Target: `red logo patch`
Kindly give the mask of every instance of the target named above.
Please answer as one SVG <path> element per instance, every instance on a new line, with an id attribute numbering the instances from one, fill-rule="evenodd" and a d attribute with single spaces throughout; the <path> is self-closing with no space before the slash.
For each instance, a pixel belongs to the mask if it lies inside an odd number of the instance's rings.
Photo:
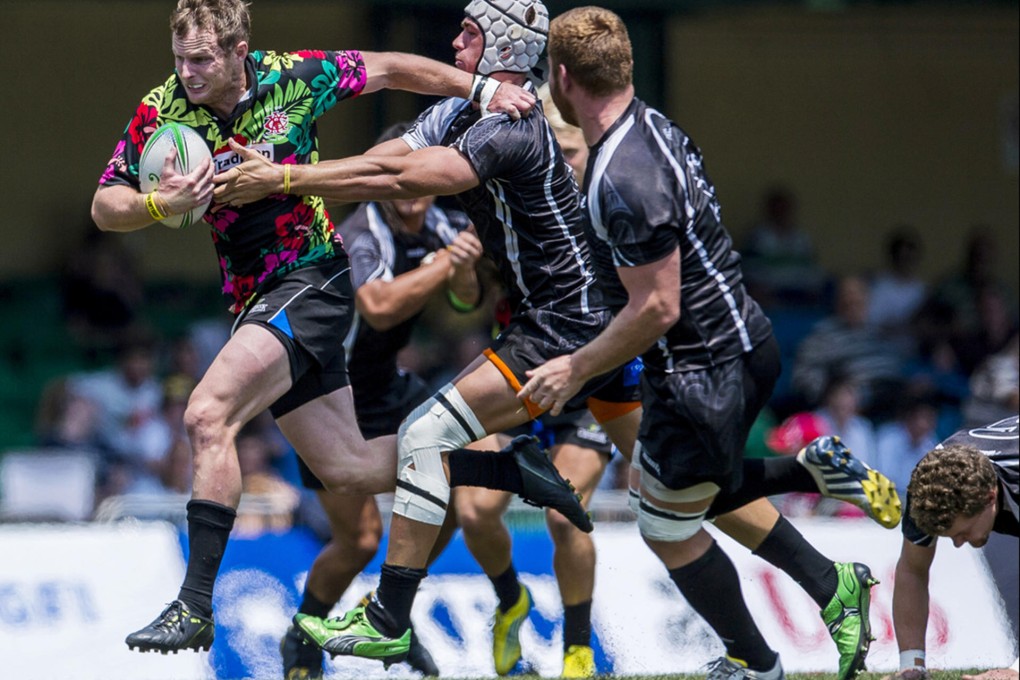
<path id="1" fill-rule="evenodd" d="M 278 111 L 274 111 L 265 118 L 264 129 L 269 135 L 280 136 L 286 135 L 290 128 L 289 118 L 285 113 Z"/>

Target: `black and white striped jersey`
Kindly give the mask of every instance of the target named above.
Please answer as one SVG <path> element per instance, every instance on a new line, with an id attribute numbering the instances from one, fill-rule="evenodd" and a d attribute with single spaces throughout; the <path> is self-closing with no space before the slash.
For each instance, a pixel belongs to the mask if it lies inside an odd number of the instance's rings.
<path id="1" fill-rule="evenodd" d="M 487 255 L 497 264 L 514 313 L 528 309 L 555 309 L 558 314 L 569 317 L 605 309 L 596 280 L 584 231 L 577 185 L 539 105 L 527 117 L 513 122 L 506 114 L 482 116 L 467 100 L 449 97 L 423 112 L 402 139 L 414 149 L 440 145 L 455 147 L 469 160 L 481 182 L 478 186 L 455 196 L 474 224 Z"/>
<path id="2" fill-rule="evenodd" d="M 1020 453 L 1018 443 L 1018 416 L 1013 416 L 982 427 L 965 429 L 953 434 L 939 445 L 955 444 L 973 447 L 988 457 L 994 465 L 1000 488 L 1001 509 L 996 517 L 994 531 L 1015 536 L 1020 534 L 1020 511 L 1017 506 L 1020 493 Z M 908 493 L 902 525 L 904 537 L 917 545 L 928 546 L 935 540 L 921 531 L 909 516 L 910 497 Z"/>
<path id="3" fill-rule="evenodd" d="M 700 151 L 680 127 L 637 98 L 591 150 L 585 176 L 585 205 L 598 275 L 614 310 L 626 302 L 626 294 L 614 268 L 639 266 L 660 260 L 679 248 L 681 259 L 681 313 L 679 321 L 644 356 L 646 367 L 669 371 L 699 370 L 736 358 L 763 342 L 771 333 L 771 323 L 743 287 L 739 254 L 733 249 L 731 239 L 722 222 L 715 190 L 705 171 Z"/>

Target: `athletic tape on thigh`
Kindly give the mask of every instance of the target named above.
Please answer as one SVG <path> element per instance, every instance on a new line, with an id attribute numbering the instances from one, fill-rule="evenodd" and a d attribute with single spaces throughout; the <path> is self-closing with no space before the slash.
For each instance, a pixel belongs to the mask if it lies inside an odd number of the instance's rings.
<path id="1" fill-rule="evenodd" d="M 663 508 L 656 505 L 655 500 L 671 503 L 690 503 L 708 499 L 718 493 L 719 487 L 711 482 L 704 482 L 688 488 L 677 490 L 670 489 L 649 474 L 643 471 L 641 484 L 645 496 L 640 501 L 638 513 L 639 530 L 644 537 L 652 540 L 674 542 L 682 541 L 690 538 L 696 534 L 702 525 L 708 510 L 708 505 L 703 510 L 694 512 L 685 512 Z"/>
<path id="2" fill-rule="evenodd" d="M 436 394 L 414 410 L 402 423 L 398 432 L 398 473 L 393 512 L 416 521 L 438 526 L 444 522 L 451 489 L 442 464 L 442 452 L 461 448 L 470 442 L 486 435 L 473 412 L 452 384 L 447 384 Z"/>

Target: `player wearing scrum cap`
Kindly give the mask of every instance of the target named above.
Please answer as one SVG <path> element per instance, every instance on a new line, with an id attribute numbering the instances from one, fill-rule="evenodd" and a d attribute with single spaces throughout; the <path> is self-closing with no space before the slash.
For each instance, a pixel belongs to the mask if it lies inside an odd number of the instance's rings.
<path id="1" fill-rule="evenodd" d="M 184 416 L 193 451 L 194 477 L 192 500 L 188 504 L 189 555 L 186 574 L 178 595 L 152 623 L 126 637 L 129 648 L 172 653 L 182 649 L 209 649 L 215 636 L 212 615 L 213 588 L 241 495 L 241 478 L 234 439 L 243 424 L 268 408 L 294 448 L 331 492 L 371 494 L 393 490 L 394 438 L 363 439 L 357 424 L 340 342 L 350 324 L 354 302 L 347 255 L 333 237 L 333 227 L 320 198 L 309 194 L 301 197 L 278 195 L 256 206 L 237 208 L 215 201 L 206 216 L 222 271 L 223 290 L 236 317 L 234 331 L 192 393 Z M 241 140 L 289 167 L 318 160 L 316 121 L 339 101 L 385 87 L 442 95 L 470 95 L 477 83 L 458 69 L 416 55 L 334 50 L 276 53 L 249 49 L 251 16 L 244 0 L 179 0 L 170 18 L 175 71 L 141 99 L 101 179 L 92 204 L 93 220 L 104 231 L 129 232 L 147 227 L 162 215 L 183 213 L 207 202 L 213 191 L 213 167 L 208 161 L 186 175 L 174 172 L 173 157 L 166 162 L 158 190 L 144 197 L 139 190 L 138 161 L 146 141 L 160 124 L 171 120 L 195 128 L 206 141 L 217 164 L 228 165 L 238 157 L 226 140 Z M 501 111 L 527 108 L 535 96 L 513 87 L 490 86 L 483 93 L 502 100 Z"/>
<path id="2" fill-rule="evenodd" d="M 394 660 L 407 653 L 410 609 L 450 498 L 449 484 L 484 486 L 489 476 L 507 474 L 491 465 L 486 454 L 458 449 L 488 434 L 506 431 L 539 415 L 542 411 L 516 395 L 529 370 L 546 359 L 578 347 L 608 325 L 609 314 L 596 283 L 581 220 L 577 184 L 541 111 L 516 122 L 505 116 L 485 116 L 468 100 L 447 98 L 424 112 L 403 139 L 378 146 L 363 156 L 296 169 L 290 179 L 290 191 L 314 193 L 341 200 L 387 199 L 426 194 L 454 194 L 475 225 L 487 255 L 496 263 L 512 309 L 509 325 L 484 353 L 405 421 L 401 427 L 399 475 L 388 553 L 377 594 L 369 604 L 333 621 L 297 616 L 300 627 L 328 652 Z M 544 47 L 549 19 L 545 6 L 536 0 L 474 0 L 467 5 L 460 32 L 453 41 L 456 67 L 475 74 L 480 93 L 487 87 L 483 77 L 526 85 Z M 634 437 L 638 391 L 619 370 L 598 378 L 583 389 L 576 406 L 589 408 L 615 441 L 624 427 Z M 216 178 L 218 199 L 244 203 L 281 190 L 281 169 L 251 154 L 245 164 Z M 467 456 L 477 461 L 473 476 L 448 475 L 441 466 L 443 452 L 453 461 Z M 591 531 L 590 520 L 583 514 L 565 514 L 579 529 Z M 536 446 L 527 438 L 514 440 L 515 452 Z"/>

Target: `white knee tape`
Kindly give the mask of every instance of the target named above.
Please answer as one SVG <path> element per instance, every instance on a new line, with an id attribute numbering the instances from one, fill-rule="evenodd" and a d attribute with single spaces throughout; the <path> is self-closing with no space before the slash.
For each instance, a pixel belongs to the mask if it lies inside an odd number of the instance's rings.
<path id="1" fill-rule="evenodd" d="M 692 537 L 700 530 L 708 510 L 708 506 L 697 512 L 685 512 L 658 507 L 652 499 L 670 503 L 691 503 L 708 499 L 717 494 L 720 488 L 712 482 L 704 482 L 688 488 L 678 490 L 670 489 L 652 476 L 643 471 L 641 484 L 646 497 L 642 500 L 638 513 L 639 529 L 643 537 L 652 540 L 668 542 L 677 542 L 686 540 Z"/>
<path id="2" fill-rule="evenodd" d="M 453 386 L 448 384 L 405 418 L 398 431 L 398 463 L 397 486 L 394 498 L 394 512 L 409 519 L 437 526 L 444 522 L 451 489 L 442 464 L 442 452 L 457 449 L 485 435 L 484 431 L 473 412 Z"/>
<path id="3" fill-rule="evenodd" d="M 702 526 L 707 510 L 693 513 L 686 513 L 660 508 L 651 503 L 646 499 L 641 503 L 638 515 L 638 524 L 641 535 L 647 539 L 666 542 L 678 542 L 686 540 L 694 536 Z"/>

